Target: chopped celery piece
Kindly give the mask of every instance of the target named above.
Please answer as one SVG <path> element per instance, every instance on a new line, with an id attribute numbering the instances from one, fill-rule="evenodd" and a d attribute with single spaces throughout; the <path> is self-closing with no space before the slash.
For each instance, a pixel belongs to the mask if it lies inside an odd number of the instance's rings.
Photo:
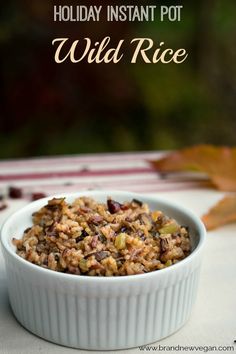
<path id="1" fill-rule="evenodd" d="M 160 234 L 171 234 L 177 232 L 179 230 L 179 226 L 175 221 L 174 223 L 173 221 L 165 225 L 160 229 L 158 230 Z"/>
<path id="2" fill-rule="evenodd" d="M 79 263 L 79 266 L 82 271 L 83 272 L 87 272 L 88 270 L 87 261 L 85 259 L 81 259 Z"/>
<path id="3" fill-rule="evenodd" d="M 115 242 L 115 246 L 118 250 L 125 249 L 126 247 L 126 235 L 125 233 L 121 233 L 116 237 Z"/>
<path id="4" fill-rule="evenodd" d="M 172 261 L 170 260 L 168 260 L 165 264 L 166 268 L 167 267 L 172 265 Z"/>

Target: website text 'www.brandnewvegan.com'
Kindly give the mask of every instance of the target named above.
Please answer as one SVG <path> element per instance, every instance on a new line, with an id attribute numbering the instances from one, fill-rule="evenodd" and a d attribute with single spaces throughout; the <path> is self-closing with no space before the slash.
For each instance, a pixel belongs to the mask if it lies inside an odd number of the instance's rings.
<path id="1" fill-rule="evenodd" d="M 192 352 L 197 353 L 195 352 L 204 353 L 217 352 L 215 353 L 222 352 L 232 352 L 236 351 L 236 347 L 232 345 L 230 346 L 212 346 L 208 345 L 200 346 L 187 346 L 177 345 L 173 346 L 163 345 L 155 345 L 157 346 L 151 345 L 148 345 L 144 346 L 140 346 L 139 349 L 140 352 L 167 352 L 165 353 L 172 352 L 176 352 L 176 351 L 181 353 L 186 352 Z"/>

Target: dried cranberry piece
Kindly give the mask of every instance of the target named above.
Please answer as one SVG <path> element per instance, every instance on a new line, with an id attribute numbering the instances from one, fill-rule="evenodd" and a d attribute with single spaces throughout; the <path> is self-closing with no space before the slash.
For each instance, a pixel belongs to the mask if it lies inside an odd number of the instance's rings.
<path id="1" fill-rule="evenodd" d="M 89 218 L 89 222 L 94 223 L 92 224 L 97 225 L 104 220 L 102 216 L 100 215 L 93 215 Z"/>
<path id="2" fill-rule="evenodd" d="M 94 235 L 90 244 L 92 248 L 96 248 L 98 241 L 98 235 L 95 235 L 95 237 Z"/>
<path id="3" fill-rule="evenodd" d="M 70 266 L 68 266 L 68 271 L 67 269 L 66 273 L 71 274 L 80 275 L 81 273 L 78 267 Z"/>
<path id="4" fill-rule="evenodd" d="M 13 187 L 9 187 L 9 191 L 8 194 L 10 198 L 14 199 L 18 199 L 22 198 L 23 194 L 23 193 L 21 188 Z"/>
<path id="5" fill-rule="evenodd" d="M 129 209 L 129 206 L 125 204 L 121 205 L 121 210 L 123 210 L 124 211 Z"/>
<path id="6" fill-rule="evenodd" d="M 120 211 L 122 205 L 118 202 L 115 201 L 111 199 L 108 199 L 107 202 L 108 209 L 111 214 L 118 213 L 116 212 Z"/>
<path id="7" fill-rule="evenodd" d="M 34 201 L 41 199 L 47 196 L 45 195 L 47 194 L 45 194 L 41 192 L 35 192 L 37 193 L 32 193 L 31 196 L 31 200 Z"/>
<path id="8" fill-rule="evenodd" d="M 7 208 L 7 204 L 1 204 L 0 207 L 0 211 L 2 211 L 6 209 Z"/>

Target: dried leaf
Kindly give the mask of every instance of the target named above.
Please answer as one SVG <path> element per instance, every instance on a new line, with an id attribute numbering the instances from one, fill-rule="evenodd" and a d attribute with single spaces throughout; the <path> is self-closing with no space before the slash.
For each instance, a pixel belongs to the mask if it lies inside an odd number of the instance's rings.
<path id="1" fill-rule="evenodd" d="M 218 147 L 210 145 L 199 145 L 171 153 L 159 160 L 155 161 L 151 161 L 152 165 L 160 172 L 194 171 L 197 171 L 206 173 L 211 181 L 219 190 L 230 191 L 236 191 L 236 148 L 224 147 Z"/>
<path id="2" fill-rule="evenodd" d="M 211 208 L 209 212 L 202 217 L 202 221 L 203 221 L 207 229 L 207 230 L 211 230 L 229 223 L 234 222 L 236 221 L 236 195 L 231 195 L 233 196 L 228 196 L 224 198 L 220 201 L 212 208 Z"/>

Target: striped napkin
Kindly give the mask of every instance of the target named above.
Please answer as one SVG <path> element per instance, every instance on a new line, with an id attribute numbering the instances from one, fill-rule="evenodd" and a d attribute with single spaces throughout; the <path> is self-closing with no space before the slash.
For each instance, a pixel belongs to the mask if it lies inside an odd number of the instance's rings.
<path id="1" fill-rule="evenodd" d="M 137 153 L 120 153 L 98 154 L 91 154 L 71 156 L 36 158 L 29 159 L 0 161 L 0 190 L 2 194 L 7 193 L 8 186 L 21 187 L 25 196 L 32 193 L 42 192 L 47 195 L 61 193 L 98 189 L 121 190 L 142 193 L 152 193 L 162 191 L 175 191 L 179 190 L 209 187 L 209 183 L 205 176 L 197 176 L 193 174 L 182 173 L 167 175 L 161 175 L 149 164 L 149 160 L 160 158 L 164 154 L 159 152 L 141 152 Z"/>

